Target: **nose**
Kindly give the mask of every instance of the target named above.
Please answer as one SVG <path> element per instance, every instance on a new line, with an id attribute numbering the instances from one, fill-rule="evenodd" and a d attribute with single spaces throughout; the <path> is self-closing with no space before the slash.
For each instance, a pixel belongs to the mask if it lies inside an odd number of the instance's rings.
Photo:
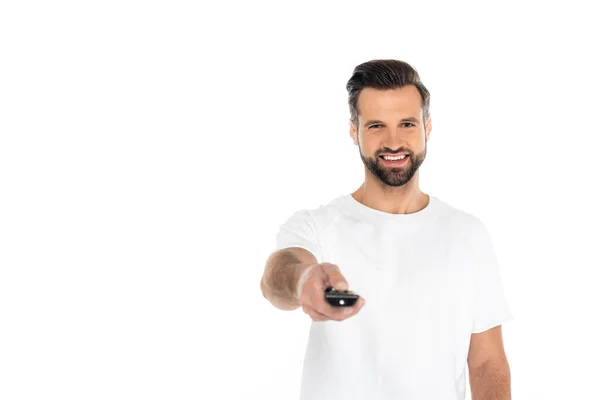
<path id="1" fill-rule="evenodd" d="M 389 130 L 385 138 L 384 143 L 388 149 L 397 149 L 393 151 L 408 151 L 408 147 L 405 139 L 403 134 L 399 131 L 400 127 L 396 130 L 393 129 Z"/>

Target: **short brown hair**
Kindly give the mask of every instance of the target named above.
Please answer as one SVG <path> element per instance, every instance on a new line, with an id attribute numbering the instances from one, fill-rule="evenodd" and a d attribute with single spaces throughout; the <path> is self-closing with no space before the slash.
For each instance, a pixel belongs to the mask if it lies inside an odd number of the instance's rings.
<path id="1" fill-rule="evenodd" d="M 418 73 L 412 66 L 405 62 L 399 60 L 389 59 L 382 60 L 372 60 L 356 66 L 351 77 L 348 81 L 346 87 L 348 94 L 348 101 L 352 120 L 358 130 L 358 98 L 361 91 L 367 87 L 383 90 L 388 89 L 395 89 L 410 85 L 415 85 L 421 95 L 424 123 L 427 119 L 429 114 L 430 94 L 421 81 Z"/>

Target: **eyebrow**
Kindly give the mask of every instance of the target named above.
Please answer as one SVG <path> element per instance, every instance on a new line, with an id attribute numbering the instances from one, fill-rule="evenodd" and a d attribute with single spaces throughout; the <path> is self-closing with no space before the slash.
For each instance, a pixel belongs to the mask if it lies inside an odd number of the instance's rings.
<path id="1" fill-rule="evenodd" d="M 407 117 L 409 118 L 404 118 L 400 120 L 401 124 L 403 122 L 410 122 L 418 124 L 420 122 L 419 119 L 418 119 L 414 117 Z M 385 124 L 381 121 L 377 120 L 369 120 L 364 123 L 364 125 L 365 127 L 372 124 Z"/>

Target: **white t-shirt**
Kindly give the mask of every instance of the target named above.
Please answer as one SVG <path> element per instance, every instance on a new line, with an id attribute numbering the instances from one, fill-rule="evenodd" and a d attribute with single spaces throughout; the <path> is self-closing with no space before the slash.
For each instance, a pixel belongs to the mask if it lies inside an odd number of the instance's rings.
<path id="1" fill-rule="evenodd" d="M 467 371 L 466 362 L 472 333 L 479 333 L 513 319 L 506 301 L 495 252 L 489 232 L 479 218 L 453 207 L 432 195 L 426 208 L 412 214 L 391 214 L 365 206 L 347 193 L 315 209 L 306 209 L 295 212 L 281 225 L 276 237 L 276 250 L 291 247 L 301 247 L 313 253 L 318 261 L 336 264 L 349 283 L 349 289 L 366 298 L 366 304 L 358 314 L 343 321 L 312 322 L 304 361 L 301 385 L 301 400 L 465 400 Z"/>

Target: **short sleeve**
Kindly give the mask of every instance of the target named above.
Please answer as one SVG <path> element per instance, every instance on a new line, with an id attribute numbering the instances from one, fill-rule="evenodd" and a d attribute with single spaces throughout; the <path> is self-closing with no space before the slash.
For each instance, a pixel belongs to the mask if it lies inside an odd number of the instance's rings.
<path id="1" fill-rule="evenodd" d="M 301 210 L 294 213 L 280 226 L 276 236 L 276 247 L 275 251 L 290 247 L 300 247 L 310 252 L 314 255 L 318 262 L 323 262 L 315 224 L 309 210 Z"/>
<path id="2" fill-rule="evenodd" d="M 477 276 L 475 285 L 474 316 L 472 329 L 472 333 L 480 333 L 514 319 L 507 302 L 505 295 L 497 257 L 490 233 L 484 224 L 479 220 L 476 227 L 474 240 L 477 269 Z"/>

